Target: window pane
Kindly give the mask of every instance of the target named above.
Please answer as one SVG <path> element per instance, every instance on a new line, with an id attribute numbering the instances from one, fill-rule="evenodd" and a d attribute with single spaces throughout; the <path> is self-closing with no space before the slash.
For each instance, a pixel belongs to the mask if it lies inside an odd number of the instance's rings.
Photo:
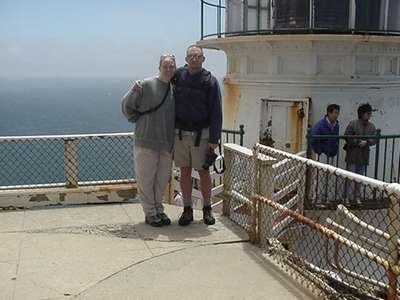
<path id="1" fill-rule="evenodd" d="M 334 0 L 336 1 L 328 0 L 315 0 L 315 18 L 314 25 L 316 28 L 337 29 L 347 29 L 349 21 L 349 0 Z"/>
<path id="2" fill-rule="evenodd" d="M 275 28 L 309 28 L 309 8 L 310 0 L 279 0 L 275 2 L 276 15 L 276 19 Z"/>
<path id="3" fill-rule="evenodd" d="M 381 7 L 381 0 L 356 0 L 356 29 L 363 30 L 379 30 L 379 26 Z"/>

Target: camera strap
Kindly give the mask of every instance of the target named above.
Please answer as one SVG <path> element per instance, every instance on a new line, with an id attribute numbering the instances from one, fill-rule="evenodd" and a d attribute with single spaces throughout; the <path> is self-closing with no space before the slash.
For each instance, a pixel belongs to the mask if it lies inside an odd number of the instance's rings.
<path id="1" fill-rule="evenodd" d="M 133 109 L 133 111 L 137 113 L 140 116 L 138 117 L 148 114 L 150 114 L 158 110 L 165 102 L 167 98 L 171 88 L 171 83 L 169 83 L 165 93 L 160 103 L 154 107 L 149 109 L 142 112 L 138 110 Z"/>
<path id="2" fill-rule="evenodd" d="M 219 141 L 218 149 L 219 147 L 219 152 L 221 157 L 222 163 L 222 168 L 220 169 L 217 168 L 216 164 L 217 162 L 215 161 L 213 166 L 214 170 L 217 174 L 223 174 L 225 172 L 226 168 L 224 157 L 222 155 L 222 146 L 220 142 Z"/>

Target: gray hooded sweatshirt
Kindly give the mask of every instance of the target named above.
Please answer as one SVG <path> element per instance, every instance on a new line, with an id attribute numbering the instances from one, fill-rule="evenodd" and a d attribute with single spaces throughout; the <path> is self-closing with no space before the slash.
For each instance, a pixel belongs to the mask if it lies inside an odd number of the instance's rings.
<path id="1" fill-rule="evenodd" d="M 155 107 L 160 104 L 168 88 L 168 84 L 155 77 L 144 79 L 141 83 L 142 87 L 141 91 L 137 92 L 130 90 L 127 93 L 122 99 L 122 112 L 127 119 L 132 122 L 136 122 L 135 137 L 135 145 L 159 151 L 172 152 L 174 140 L 175 110 L 175 105 L 173 89 L 171 87 L 166 100 L 162 106 L 157 111 L 138 117 L 136 110 L 142 112 Z"/>

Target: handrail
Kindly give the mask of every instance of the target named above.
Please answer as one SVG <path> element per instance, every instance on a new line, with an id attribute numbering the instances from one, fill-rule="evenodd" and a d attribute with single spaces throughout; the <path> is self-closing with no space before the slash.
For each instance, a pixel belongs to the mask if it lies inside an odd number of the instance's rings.
<path id="1" fill-rule="evenodd" d="M 76 134 L 54 135 L 38 135 L 16 136 L 0 136 L 0 142 L 5 141 L 12 141 L 27 140 L 25 141 L 34 140 L 63 140 L 89 138 L 104 138 L 127 137 L 134 137 L 134 132 L 119 132 L 115 133 L 105 133 L 83 134 Z M 244 125 L 240 125 L 238 130 L 226 129 L 222 129 L 222 133 L 244 135 Z"/>
<path id="2" fill-rule="evenodd" d="M 133 137 L 135 133 L 129 132 L 125 132 L 123 133 L 109 133 L 87 134 L 78 134 L 56 135 L 44 135 L 22 136 L 0 136 L 0 142 L 4 141 L 8 141 L 27 140 L 25 141 L 34 140 L 62 140 L 82 138 L 103 138 L 126 137 Z"/>
<path id="3" fill-rule="evenodd" d="M 307 137 L 315 139 L 360 139 L 385 139 L 400 138 L 400 136 L 399 134 L 387 135 L 313 135 L 311 134 L 307 136 Z"/>
<path id="4" fill-rule="evenodd" d="M 209 1 L 201 0 L 202 4 L 206 4 L 206 5 L 218 8 L 226 8 L 226 6 L 221 5 L 208 2 Z"/>

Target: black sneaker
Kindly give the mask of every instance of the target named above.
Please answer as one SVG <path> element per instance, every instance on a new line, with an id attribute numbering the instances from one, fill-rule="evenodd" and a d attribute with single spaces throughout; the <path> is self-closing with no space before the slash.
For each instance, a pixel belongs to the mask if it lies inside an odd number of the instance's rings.
<path id="1" fill-rule="evenodd" d="M 150 216 L 145 218 L 145 223 L 146 223 L 154 227 L 159 227 L 163 226 L 163 223 L 161 219 L 157 216 Z"/>
<path id="2" fill-rule="evenodd" d="M 170 225 L 171 223 L 171 221 L 169 217 L 164 213 L 159 213 L 158 212 L 157 217 L 161 219 L 163 225 Z"/>
<path id="3" fill-rule="evenodd" d="M 206 225 L 214 225 L 215 223 L 215 219 L 212 214 L 212 210 L 211 206 L 208 206 L 203 208 L 203 220 Z"/>
<path id="4" fill-rule="evenodd" d="M 181 226 L 185 226 L 190 224 L 193 220 L 193 211 L 192 207 L 188 206 L 186 206 L 185 205 L 184 210 L 180 218 L 179 219 L 178 224 Z"/>

